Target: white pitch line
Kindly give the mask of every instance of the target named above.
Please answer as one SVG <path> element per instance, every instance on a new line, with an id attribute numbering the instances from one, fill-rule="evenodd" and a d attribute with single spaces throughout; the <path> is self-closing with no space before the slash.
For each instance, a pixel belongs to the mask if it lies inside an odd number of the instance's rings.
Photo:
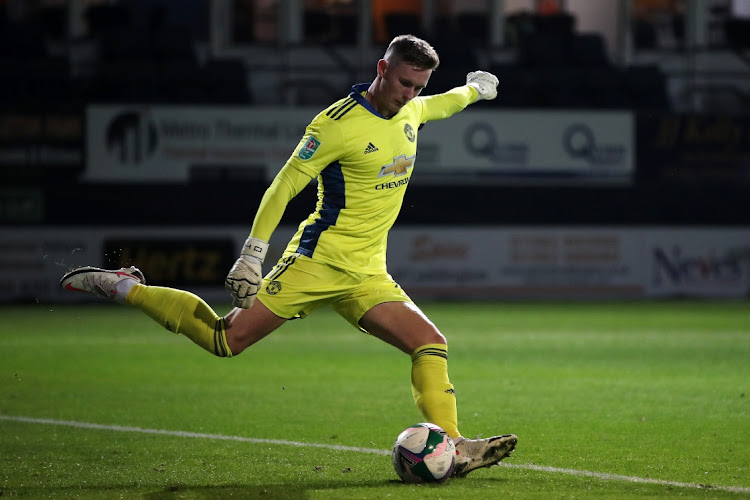
<path id="1" fill-rule="evenodd" d="M 216 434 L 156 429 L 114 425 L 107 425 L 75 421 L 36 418 L 19 416 L 0 415 L 0 420 L 47 425 L 56 425 L 77 428 L 172 436 L 178 437 L 195 438 L 264 444 L 284 445 L 300 447 L 321 448 L 340 451 L 347 451 L 383 455 L 390 455 L 390 450 L 317 443 L 308 443 L 296 441 L 254 438 Z M 506 468 L 530 470 L 594 478 L 607 481 L 617 481 L 696 489 L 706 489 L 736 493 L 750 493 L 750 488 L 735 486 L 722 486 L 680 482 L 656 479 L 572 469 L 560 468 L 530 464 L 511 464 L 503 462 L 499 465 Z"/>
<path id="2" fill-rule="evenodd" d="M 651 484 L 683 488 L 691 488 L 715 490 L 737 493 L 750 493 L 750 488 L 745 487 L 723 486 L 718 486 L 703 484 L 679 482 L 649 478 L 622 475 L 581 470 L 541 466 L 530 464 L 507 464 L 503 461 L 500 465 L 505 467 L 563 474 L 587 477 L 592 477 L 598 479 L 612 481 L 619 481 L 636 483 Z"/>
<path id="3" fill-rule="evenodd" d="M 294 441 L 254 438 L 216 434 L 154 429 L 113 425 L 106 425 L 74 421 L 33 418 L 28 417 L 0 415 L 0 420 L 39 424 L 64 426 L 78 428 L 161 435 L 181 437 L 256 443 L 266 444 L 287 445 L 301 447 L 323 448 L 332 450 L 389 455 L 388 451 L 376 449 L 329 444 L 309 443 Z"/>

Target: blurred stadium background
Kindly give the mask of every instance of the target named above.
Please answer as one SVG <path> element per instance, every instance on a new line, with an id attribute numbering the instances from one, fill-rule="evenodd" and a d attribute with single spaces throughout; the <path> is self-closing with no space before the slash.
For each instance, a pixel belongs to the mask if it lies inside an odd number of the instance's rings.
<path id="1" fill-rule="evenodd" d="M 408 32 L 423 36 L 437 47 L 443 61 L 425 93 L 435 93 L 463 83 L 467 71 L 483 67 L 500 77 L 500 97 L 420 130 L 419 162 L 389 247 L 390 271 L 415 298 L 568 298 L 747 297 L 750 284 L 750 0 L 371 0 L 121 0 L 2 0 L 0 6 L 0 302 L 79 300 L 61 293 L 56 282 L 67 268 L 79 265 L 139 265 L 152 283 L 191 289 L 213 300 L 225 300 L 222 281 L 247 233 L 262 192 L 293 149 L 310 119 L 327 104 L 347 94 L 352 83 L 372 80 L 376 63 L 391 36 Z M 272 243 L 277 255 L 298 222 L 311 211 L 315 191 L 309 188 L 292 202 Z"/>

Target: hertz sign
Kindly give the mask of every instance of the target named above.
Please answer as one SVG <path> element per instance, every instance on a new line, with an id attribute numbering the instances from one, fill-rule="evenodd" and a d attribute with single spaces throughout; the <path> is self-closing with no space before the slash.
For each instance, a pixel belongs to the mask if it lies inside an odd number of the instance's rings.
<path id="1" fill-rule="evenodd" d="M 148 284 L 173 287 L 210 286 L 221 286 L 236 257 L 235 243 L 230 239 L 217 239 L 187 240 L 171 239 L 125 240 L 106 240 L 103 245 L 104 256 L 103 260 L 108 268 L 116 268 L 134 265 L 144 272 Z"/>

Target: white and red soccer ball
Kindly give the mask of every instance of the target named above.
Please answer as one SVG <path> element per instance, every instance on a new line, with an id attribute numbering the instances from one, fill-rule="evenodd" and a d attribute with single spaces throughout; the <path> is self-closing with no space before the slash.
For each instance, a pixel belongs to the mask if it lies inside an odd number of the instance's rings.
<path id="1" fill-rule="evenodd" d="M 392 454 L 393 467 L 400 478 L 406 483 L 440 482 L 450 477 L 455 464 L 455 446 L 452 440 L 443 429 L 433 423 L 419 423 L 409 427 L 399 434 L 394 444 Z"/>

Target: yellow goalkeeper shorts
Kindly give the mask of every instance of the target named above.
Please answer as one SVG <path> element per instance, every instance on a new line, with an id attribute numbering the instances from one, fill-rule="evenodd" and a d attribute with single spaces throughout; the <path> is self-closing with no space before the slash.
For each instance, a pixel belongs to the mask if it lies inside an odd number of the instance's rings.
<path id="1" fill-rule="evenodd" d="M 329 305 L 340 315 L 354 326 L 365 332 L 359 325 L 360 318 L 372 307 L 385 302 L 412 302 L 409 297 L 388 273 L 373 275 L 353 272 L 334 267 L 297 253 L 282 258 L 265 277 L 257 297 L 269 310 L 278 316 L 288 319 L 303 318 L 319 307 Z"/>

